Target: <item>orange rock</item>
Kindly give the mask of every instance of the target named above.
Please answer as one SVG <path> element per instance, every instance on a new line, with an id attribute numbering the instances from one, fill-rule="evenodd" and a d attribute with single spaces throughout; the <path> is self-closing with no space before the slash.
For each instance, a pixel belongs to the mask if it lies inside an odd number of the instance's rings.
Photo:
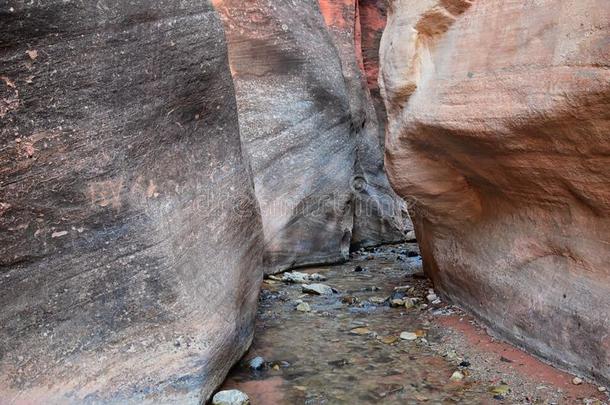
<path id="1" fill-rule="evenodd" d="M 386 138 L 386 164 L 392 184 L 399 195 L 409 198 L 426 270 L 440 291 L 474 312 L 502 336 L 563 367 L 608 383 L 610 379 L 610 150 L 610 49 L 608 44 L 610 3 L 603 0 L 568 1 L 432 0 L 417 1 L 395 0 L 389 4 L 388 26 L 382 40 L 380 85 L 389 116 Z"/>

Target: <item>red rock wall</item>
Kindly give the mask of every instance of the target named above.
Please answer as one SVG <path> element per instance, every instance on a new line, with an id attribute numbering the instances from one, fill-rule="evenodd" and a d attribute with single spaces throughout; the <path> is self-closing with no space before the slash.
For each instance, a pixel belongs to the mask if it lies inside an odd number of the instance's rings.
<path id="1" fill-rule="evenodd" d="M 381 45 L 381 85 L 390 117 L 386 140 L 386 164 L 394 189 L 411 203 L 426 270 L 442 293 L 479 315 L 500 335 L 563 367 L 608 383 L 610 376 L 610 132 L 610 3 L 604 0 L 562 1 L 488 0 L 429 0 L 418 2 L 396 0 L 391 3 L 388 24 Z"/>

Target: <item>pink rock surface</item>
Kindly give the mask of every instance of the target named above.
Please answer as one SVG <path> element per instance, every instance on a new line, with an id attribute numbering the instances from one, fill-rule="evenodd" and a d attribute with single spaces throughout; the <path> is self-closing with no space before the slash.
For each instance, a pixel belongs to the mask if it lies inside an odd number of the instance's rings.
<path id="1" fill-rule="evenodd" d="M 409 199 L 426 270 L 441 291 L 485 320 L 498 334 L 556 364 L 607 383 L 610 379 L 610 108 L 610 47 L 608 42 L 610 3 L 603 0 L 569 1 L 507 1 L 429 0 L 416 2 L 396 0 L 389 4 L 388 26 L 381 43 L 381 88 L 390 117 L 386 134 L 386 161 L 391 183 L 400 195 Z"/>

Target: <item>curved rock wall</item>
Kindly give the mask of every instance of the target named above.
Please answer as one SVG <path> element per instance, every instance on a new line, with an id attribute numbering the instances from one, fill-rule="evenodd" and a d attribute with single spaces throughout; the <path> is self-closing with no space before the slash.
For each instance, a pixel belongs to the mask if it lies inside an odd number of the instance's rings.
<path id="1" fill-rule="evenodd" d="M 402 196 L 409 199 L 426 270 L 443 293 L 480 316 L 502 336 L 559 365 L 608 383 L 610 379 L 610 98 L 609 2 L 603 0 L 563 1 L 509 1 L 429 0 L 416 2 L 397 0 L 390 3 L 387 27 L 381 45 L 381 86 L 390 118 L 386 141 L 386 164 L 393 187 Z"/>
<path id="2" fill-rule="evenodd" d="M 0 308 L 0 404 L 165 403 L 198 404 L 209 396 L 250 343 L 262 268 L 261 222 L 249 170 L 242 157 L 235 100 L 221 23 L 208 1 L 141 0 L 104 2 L 51 0 L 43 2 L 5 2 L 0 5 L 0 73 Z"/>
<path id="3" fill-rule="evenodd" d="M 294 266 L 341 261 L 347 257 L 350 246 L 375 244 L 402 239 L 405 225 L 404 203 L 392 192 L 384 172 L 376 118 L 356 58 L 356 7 L 352 0 L 345 2 L 330 2 L 332 7 L 339 7 L 336 19 L 330 17 L 328 28 L 317 0 L 290 1 L 257 0 L 246 2 L 239 0 L 215 0 L 215 5 L 223 17 L 229 41 L 230 63 L 236 87 L 242 137 L 250 156 L 255 179 L 256 194 L 261 206 L 266 246 L 265 259 L 267 272 L 274 273 Z M 326 11 L 329 5 L 322 1 L 322 11 Z"/>

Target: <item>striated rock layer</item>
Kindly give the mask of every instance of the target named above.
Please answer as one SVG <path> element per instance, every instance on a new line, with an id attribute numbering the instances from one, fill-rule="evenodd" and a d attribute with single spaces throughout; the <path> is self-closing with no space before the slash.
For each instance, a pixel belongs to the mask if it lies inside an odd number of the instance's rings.
<path id="1" fill-rule="evenodd" d="M 321 3 L 322 11 L 337 6 L 338 13 L 331 16 L 325 12 L 330 28 L 326 25 L 317 0 L 257 0 L 246 2 L 239 0 L 215 0 L 214 4 L 223 16 L 229 41 L 230 63 L 236 87 L 241 133 L 251 160 L 255 181 L 256 194 L 261 206 L 266 247 L 265 252 L 266 271 L 273 273 L 295 266 L 342 261 L 348 256 L 350 246 L 371 245 L 403 239 L 405 224 L 404 203 L 392 191 L 385 175 L 376 118 L 356 55 L 357 12 L 353 1 Z"/>
<path id="2" fill-rule="evenodd" d="M 492 0 L 476 2 L 465 0 L 427 0 L 418 2 L 395 0 L 389 4 L 388 25 L 381 44 L 381 86 L 390 118 L 386 142 L 386 163 L 394 189 L 413 203 L 414 220 L 427 272 L 444 294 L 473 311 L 506 338 L 563 367 L 610 383 L 610 88 L 609 3 L 603 0 L 563 1 Z"/>
<path id="3" fill-rule="evenodd" d="M 0 308 L 0 404 L 29 404 L 112 403 L 197 404 L 205 401 L 250 343 L 262 265 L 261 223 L 250 174 L 242 156 L 234 94 L 221 22 L 207 1 L 116 1 L 104 8 L 96 1 L 71 2 L 53 1 L 0 3 L 0 73 Z"/>

